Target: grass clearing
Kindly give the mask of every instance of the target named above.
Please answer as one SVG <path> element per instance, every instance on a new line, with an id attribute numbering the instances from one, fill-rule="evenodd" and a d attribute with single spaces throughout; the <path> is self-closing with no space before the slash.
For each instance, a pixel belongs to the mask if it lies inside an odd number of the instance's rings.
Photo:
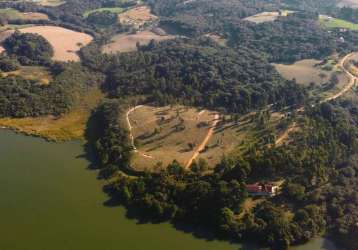
<path id="1" fill-rule="evenodd" d="M 158 17 L 152 14 L 151 10 L 148 6 L 142 5 L 143 6 L 138 6 L 128 10 L 120 14 L 119 15 L 119 22 L 122 24 L 134 26 L 135 28 L 139 28 L 145 24 L 145 23 L 150 22 L 157 21 Z"/>
<path id="2" fill-rule="evenodd" d="M 10 128 L 22 133 L 30 135 L 42 137 L 54 141 L 66 141 L 78 139 L 83 139 L 86 126 L 92 110 L 97 106 L 101 99 L 103 99 L 103 95 L 100 90 L 93 88 L 87 92 L 84 96 L 81 97 L 79 102 L 69 113 L 59 117 L 48 116 L 33 118 L 0 118 L 0 126 Z"/>
<path id="3" fill-rule="evenodd" d="M 322 69 L 320 65 L 322 61 L 311 59 L 307 59 L 305 60 L 301 60 L 289 65 L 285 64 L 273 64 L 277 70 L 284 78 L 289 80 L 296 79 L 297 83 L 304 85 L 308 85 L 312 82 L 320 85 L 325 82 L 329 80 L 332 74 L 332 71 L 327 71 Z"/>
<path id="4" fill-rule="evenodd" d="M 341 68 L 337 65 L 338 59 L 333 56 L 332 57 L 322 61 L 312 59 L 302 60 L 290 65 L 282 64 L 273 64 L 279 73 L 285 78 L 289 80 L 296 79 L 297 83 L 304 85 L 310 89 L 311 95 L 320 98 L 327 98 L 341 89 L 349 82 L 349 77 L 342 72 Z M 338 83 L 334 86 L 329 84 L 331 77 L 335 74 L 338 78 Z M 310 86 L 311 83 L 314 83 L 314 85 Z"/>
<path id="5" fill-rule="evenodd" d="M 152 40 L 158 41 L 162 41 L 172 39 L 176 38 L 174 37 L 176 36 L 168 35 L 159 35 L 151 31 L 141 31 L 134 34 L 120 34 L 113 37 L 111 42 L 104 46 L 103 45 L 102 51 L 109 54 L 112 53 L 119 53 L 135 51 L 137 50 L 137 42 L 141 45 L 146 45 Z"/>
<path id="6" fill-rule="evenodd" d="M 19 19 L 28 20 L 48 20 L 49 18 L 47 14 L 36 12 L 19 12 L 18 10 L 10 8 L 5 8 L 7 9 L 0 9 L 0 16 L 2 16 L 9 20 L 15 20 Z"/>
<path id="7" fill-rule="evenodd" d="M 98 12 L 108 11 L 112 13 L 118 14 L 122 13 L 125 9 L 118 7 L 113 7 L 111 8 L 100 8 L 88 11 L 87 11 L 82 15 L 85 17 L 89 17 L 87 16 L 93 13 Z"/>
<path id="8" fill-rule="evenodd" d="M 207 110 L 199 110 L 195 108 L 180 106 L 169 107 L 171 106 L 162 107 L 143 106 L 136 109 L 129 114 L 129 118 L 136 147 L 138 151 L 133 154 L 132 167 L 138 170 L 146 170 L 144 169 L 158 170 L 157 168 L 165 167 L 175 159 L 185 167 L 189 161 L 203 142 L 215 121 L 215 116 L 219 113 Z M 199 153 L 196 160 L 203 159 L 209 163 L 209 166 L 215 166 L 222 158 L 225 155 L 245 153 L 254 144 L 262 145 L 267 143 L 266 141 L 267 129 L 275 131 L 278 123 L 285 118 L 283 114 L 273 113 L 270 110 L 271 114 L 269 120 L 265 129 L 258 128 L 254 113 L 235 118 L 228 115 L 221 115 L 214 129 L 213 133 L 207 142 L 206 145 Z"/>
<path id="9" fill-rule="evenodd" d="M 49 84 L 52 79 L 51 73 L 44 67 L 36 66 L 21 66 L 20 70 L 9 72 L 1 72 L 0 75 L 2 77 L 11 77 L 20 76 L 25 79 L 39 81 L 40 84 L 45 85 Z"/>
<path id="10" fill-rule="evenodd" d="M 275 21 L 278 17 L 283 16 L 287 16 L 295 11 L 283 10 L 281 11 L 269 12 L 265 12 L 259 13 L 255 15 L 248 17 L 244 18 L 244 20 L 256 23 L 257 24 L 263 23 L 266 22 L 271 22 Z"/>
<path id="11" fill-rule="evenodd" d="M 86 45 L 90 43 L 93 38 L 89 35 L 85 33 L 78 32 L 64 28 L 56 26 L 34 26 L 18 29 L 24 33 L 35 33 L 42 36 L 53 46 L 54 50 L 54 55 L 52 59 L 56 61 L 79 61 L 79 57 L 77 54 L 81 47 Z M 4 39 L 4 37 L 11 35 L 14 31 L 11 30 L 0 33 L 0 41 Z"/>
<path id="12" fill-rule="evenodd" d="M 203 141 L 208 132 L 210 125 L 213 121 L 215 113 L 206 110 L 202 111 L 192 108 L 188 108 L 181 106 L 176 106 L 172 108 L 168 106 L 162 107 L 144 106 L 135 110 L 129 114 L 129 118 L 132 128 L 132 132 L 135 140 L 135 144 L 138 150 L 134 155 L 132 164 L 135 169 L 142 170 L 146 168 L 152 168 L 156 163 L 161 162 L 165 167 L 175 159 L 184 166 L 194 153 L 195 148 Z"/>
<path id="13" fill-rule="evenodd" d="M 340 28 L 354 30 L 354 31 L 358 30 L 358 24 L 353 23 L 345 20 L 331 17 L 324 15 L 320 15 L 319 20 L 319 21 L 324 27 L 329 28 Z"/>

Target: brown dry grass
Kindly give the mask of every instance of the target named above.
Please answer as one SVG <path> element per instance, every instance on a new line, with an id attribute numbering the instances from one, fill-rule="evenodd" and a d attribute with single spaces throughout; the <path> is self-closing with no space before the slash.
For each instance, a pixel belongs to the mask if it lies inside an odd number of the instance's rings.
<path id="1" fill-rule="evenodd" d="M 90 43 L 93 39 L 90 35 L 83 33 L 74 31 L 60 27 L 54 26 L 34 26 L 20 29 L 21 32 L 28 33 L 35 33 L 42 36 L 47 39 L 54 49 L 54 53 L 53 60 L 62 61 L 79 61 L 79 57 L 76 53 L 81 47 Z M 5 39 L 15 31 L 6 31 L 1 33 L 0 34 L 0 41 Z"/>
<path id="2" fill-rule="evenodd" d="M 332 74 L 332 71 L 328 71 L 322 70 L 320 66 L 315 66 L 322 61 L 311 59 L 305 59 L 307 60 L 302 60 L 290 65 L 282 64 L 273 64 L 279 73 L 285 78 L 289 80 L 296 79 L 297 83 L 307 85 L 312 82 L 319 84 L 321 84 L 329 80 Z M 322 77 L 320 76 L 322 73 Z"/>
<path id="3" fill-rule="evenodd" d="M 83 139 L 84 133 L 88 119 L 92 110 L 95 108 L 103 97 L 103 95 L 99 89 L 91 89 L 88 93 L 81 97 L 79 102 L 76 107 L 74 107 L 72 111 L 60 117 L 56 117 L 50 116 L 34 118 L 18 118 L 20 119 L 4 118 L 0 119 L 0 126 L 12 128 L 22 133 L 37 136 L 56 141 L 66 141 L 76 139 Z"/>
<path id="4" fill-rule="evenodd" d="M 120 14 L 119 13 L 118 19 L 121 24 L 134 25 L 132 26 L 139 27 L 143 25 L 147 22 L 151 22 L 156 20 L 159 18 L 151 13 L 151 9 L 147 6 L 139 6 L 134 8 L 133 8 Z"/>
<path id="5" fill-rule="evenodd" d="M 117 35 L 112 38 L 112 42 L 104 46 L 102 49 L 104 53 L 108 53 L 129 52 L 134 51 L 137 49 L 136 44 L 138 43 L 141 45 L 146 45 L 152 40 L 161 41 L 170 39 L 174 39 L 174 36 L 168 35 L 163 35 L 165 36 L 158 35 L 151 31 L 140 31 L 142 32 L 138 32 L 135 34 L 121 34 Z"/>
<path id="6" fill-rule="evenodd" d="M 214 118 L 215 113 L 208 111 L 202 112 L 194 108 L 186 108 L 182 106 L 176 106 L 172 108 L 168 106 L 162 107 L 143 106 L 130 113 L 129 118 L 131 124 L 136 146 L 138 150 L 134 155 L 132 164 L 134 168 L 141 170 L 154 167 L 155 163 L 162 162 L 164 167 L 176 159 L 184 166 L 192 156 L 195 150 L 189 147 L 188 143 L 192 143 L 196 147 L 201 144 L 208 132 L 209 126 L 198 127 L 197 125 L 202 122 L 211 124 Z M 176 130 L 176 126 L 181 123 L 181 118 L 185 129 L 183 130 Z M 166 121 L 160 122 L 163 117 Z M 157 128 L 157 134 L 153 133 Z"/>

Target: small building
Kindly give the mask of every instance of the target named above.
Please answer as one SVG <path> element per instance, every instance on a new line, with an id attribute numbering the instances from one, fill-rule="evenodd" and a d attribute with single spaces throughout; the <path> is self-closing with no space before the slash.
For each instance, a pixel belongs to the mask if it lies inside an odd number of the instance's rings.
<path id="1" fill-rule="evenodd" d="M 279 190 L 279 186 L 271 183 L 266 184 L 258 183 L 254 183 L 256 184 L 252 184 L 246 185 L 246 190 L 249 194 L 251 196 L 267 196 L 272 197 L 277 195 Z"/>

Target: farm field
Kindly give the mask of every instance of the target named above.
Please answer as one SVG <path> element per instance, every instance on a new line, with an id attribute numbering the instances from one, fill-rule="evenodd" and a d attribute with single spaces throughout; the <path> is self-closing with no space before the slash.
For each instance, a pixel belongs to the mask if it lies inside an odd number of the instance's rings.
<path id="1" fill-rule="evenodd" d="M 112 53 L 125 52 L 129 52 L 134 51 L 138 48 L 136 46 L 138 42 L 141 45 L 146 45 L 152 40 L 158 41 L 162 41 L 172 39 L 176 38 L 174 37 L 176 36 L 168 35 L 158 35 L 151 31 L 141 31 L 134 34 L 121 34 L 114 36 L 111 40 L 113 41 L 108 44 L 104 46 L 103 45 L 102 51 L 109 54 Z"/>
<path id="2" fill-rule="evenodd" d="M 134 8 L 133 8 L 126 11 L 120 14 L 119 15 L 119 21 L 121 24 L 132 25 L 137 28 L 138 28 L 144 25 L 145 23 L 154 21 L 158 19 L 158 17 L 152 14 L 151 13 L 151 9 L 147 6 L 139 6 Z"/>
<path id="3" fill-rule="evenodd" d="M 125 10 L 122 8 L 118 7 L 115 7 L 111 8 L 100 8 L 88 11 L 83 14 L 84 17 L 86 17 L 92 13 L 99 12 L 107 11 L 118 14 L 123 12 Z"/>
<path id="4" fill-rule="evenodd" d="M 274 12 L 264 12 L 248 17 L 243 19 L 245 20 L 259 24 L 259 23 L 270 22 L 274 21 L 275 20 L 279 17 L 282 16 L 286 16 L 293 12 L 294 11 L 283 10 L 280 14 L 278 11 Z"/>
<path id="5" fill-rule="evenodd" d="M 39 81 L 41 84 L 46 85 L 51 81 L 52 77 L 50 73 L 45 67 L 35 66 L 21 66 L 20 70 L 9 72 L 4 72 L 0 73 L 1 78 L 2 77 L 7 77 L 20 76 L 25 79 Z"/>
<path id="6" fill-rule="evenodd" d="M 9 8 L 5 9 L 0 9 L 0 15 L 10 20 L 20 19 L 29 20 L 47 20 L 49 19 L 47 15 L 43 13 L 35 12 L 20 12 L 17 10 Z"/>
<path id="7" fill-rule="evenodd" d="M 86 45 L 91 42 L 93 38 L 89 35 L 84 33 L 74 31 L 60 27 L 54 26 L 35 26 L 19 29 L 21 32 L 28 33 L 35 33 L 40 35 L 47 39 L 54 49 L 54 53 L 53 60 L 60 61 L 79 61 L 79 57 L 76 53 L 82 46 Z M 10 35 L 15 31 L 5 31 L 5 33 L 0 33 L 0 42 Z"/>
<path id="8" fill-rule="evenodd" d="M 88 91 L 84 96 L 80 97 L 78 104 L 70 112 L 59 117 L 48 116 L 33 118 L 0 118 L 0 127 L 9 127 L 25 134 L 43 137 L 50 140 L 57 141 L 66 141 L 78 139 L 83 139 L 86 126 L 92 110 L 95 108 L 103 97 L 103 95 L 100 90 L 94 88 Z"/>
<path id="9" fill-rule="evenodd" d="M 347 21 L 340 19 L 334 18 L 324 15 L 320 15 L 320 23 L 327 28 L 341 28 L 353 30 L 358 30 L 358 24 L 357 24 Z"/>

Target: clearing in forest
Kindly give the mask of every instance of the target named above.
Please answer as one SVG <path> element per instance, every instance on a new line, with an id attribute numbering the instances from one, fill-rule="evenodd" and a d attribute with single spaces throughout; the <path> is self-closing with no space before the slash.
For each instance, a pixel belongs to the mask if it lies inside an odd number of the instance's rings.
<path id="1" fill-rule="evenodd" d="M 120 34 L 113 37 L 111 42 L 103 47 L 102 49 L 104 53 L 118 53 L 135 51 L 137 48 L 137 42 L 141 45 L 146 45 L 152 40 L 158 41 L 162 41 L 172 39 L 176 38 L 174 37 L 176 36 L 168 35 L 159 35 L 155 33 L 152 31 L 142 31 L 132 34 Z"/>
<path id="2" fill-rule="evenodd" d="M 48 20 L 49 18 L 47 14 L 36 12 L 21 12 L 15 9 L 10 8 L 6 8 L 4 9 L 0 9 L 0 16 L 1 16 L 9 20 L 16 20 L 20 19 L 27 20 Z"/>
<path id="3" fill-rule="evenodd" d="M 266 22 L 270 22 L 275 21 L 278 17 L 283 16 L 287 16 L 291 13 L 293 13 L 293 11 L 285 10 L 283 10 L 279 12 L 278 11 L 272 12 L 265 12 L 259 13 L 255 15 L 244 18 L 244 20 L 245 20 L 256 23 L 257 24 Z"/>
<path id="4" fill-rule="evenodd" d="M 324 98 L 330 96 L 344 87 L 350 80 L 348 76 L 342 71 L 341 67 L 337 64 L 338 60 L 334 58 L 330 58 L 322 61 L 311 59 L 302 60 L 289 65 L 285 64 L 273 64 L 279 73 L 285 78 L 289 80 L 295 79 L 299 85 L 300 84 L 310 86 L 310 90 L 313 95 L 320 98 Z"/>
<path id="5" fill-rule="evenodd" d="M 84 17 L 88 17 L 91 14 L 97 12 L 101 12 L 108 11 L 112 13 L 118 14 L 123 12 L 125 9 L 118 7 L 109 7 L 105 8 L 100 8 L 92 10 L 86 11 L 83 15 Z"/>
<path id="6" fill-rule="evenodd" d="M 329 28 L 338 28 L 354 30 L 358 30 L 358 24 L 353 23 L 342 19 L 335 18 L 328 16 L 324 15 L 320 15 L 319 20 L 319 21 L 324 27 Z"/>
<path id="7" fill-rule="evenodd" d="M 165 167 L 175 159 L 185 166 L 207 135 L 214 122 L 217 113 L 206 110 L 198 110 L 194 108 L 179 106 L 172 107 L 168 106 L 163 107 L 141 106 L 128 113 L 128 120 L 134 140 L 134 143 L 137 150 L 134 155 L 132 164 L 134 168 L 142 170 L 146 168 L 154 167 L 160 161 Z"/>
<path id="8" fill-rule="evenodd" d="M 52 78 L 51 74 L 45 67 L 37 66 L 21 66 L 19 70 L 8 72 L 0 72 L 0 76 L 3 77 L 9 77 L 20 76 L 25 79 L 30 80 L 38 81 L 40 84 L 45 85 L 49 84 Z"/>
<path id="9" fill-rule="evenodd" d="M 189 167 L 191 162 L 203 159 L 212 167 L 219 163 L 223 156 L 233 153 L 238 153 L 245 152 L 253 143 L 264 144 L 269 143 L 269 138 L 264 137 L 269 127 L 275 129 L 278 123 L 283 119 L 282 115 L 271 113 L 270 117 L 262 129 L 257 123 L 256 114 L 251 113 L 243 116 L 239 116 L 221 115 L 217 112 L 206 110 L 199 110 L 193 107 L 175 106 L 156 107 L 143 105 L 130 109 L 127 113 L 128 119 L 124 117 L 130 133 L 133 137 L 135 150 L 133 150 L 132 167 L 137 170 L 157 170 L 165 167 L 175 159 L 184 167 Z"/>
<path id="10" fill-rule="evenodd" d="M 151 9 L 147 6 L 144 5 L 142 6 L 135 7 L 124 12 L 119 15 L 119 21 L 121 24 L 132 25 L 137 28 L 138 28 L 144 25 L 146 23 L 155 21 L 159 18 L 151 13 Z"/>
<path id="11" fill-rule="evenodd" d="M 35 26 L 19 29 L 22 33 L 35 33 L 42 36 L 53 46 L 54 50 L 54 55 L 52 59 L 58 61 L 79 61 L 79 57 L 77 54 L 81 47 L 86 45 L 90 43 L 93 38 L 89 35 L 85 33 L 78 32 L 64 28 L 56 26 Z M 11 35 L 13 31 L 5 31 L 5 33 L 1 32 L 0 35 L 0 40 L 7 36 Z"/>

